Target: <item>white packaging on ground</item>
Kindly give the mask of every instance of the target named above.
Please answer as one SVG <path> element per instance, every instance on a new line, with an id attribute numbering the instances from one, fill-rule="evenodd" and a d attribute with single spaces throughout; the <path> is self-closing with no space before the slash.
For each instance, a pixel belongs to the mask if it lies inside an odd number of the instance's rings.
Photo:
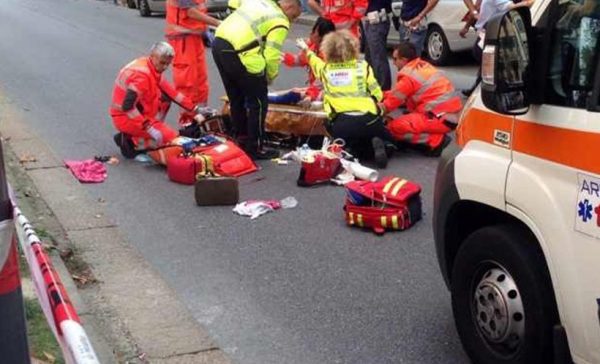
<path id="1" fill-rule="evenodd" d="M 289 196 L 279 201 L 277 200 L 251 200 L 242 202 L 237 204 L 233 209 L 234 212 L 240 215 L 245 216 L 249 216 L 251 220 L 256 218 L 262 215 L 273 211 L 281 208 L 286 209 L 293 208 L 297 206 L 298 202 L 293 196 Z"/>
<path id="2" fill-rule="evenodd" d="M 341 163 L 344 169 L 348 171 L 357 178 L 363 180 L 367 180 L 373 182 L 377 181 L 378 177 L 378 173 L 376 170 L 366 167 L 355 161 L 354 162 L 341 159 Z"/>

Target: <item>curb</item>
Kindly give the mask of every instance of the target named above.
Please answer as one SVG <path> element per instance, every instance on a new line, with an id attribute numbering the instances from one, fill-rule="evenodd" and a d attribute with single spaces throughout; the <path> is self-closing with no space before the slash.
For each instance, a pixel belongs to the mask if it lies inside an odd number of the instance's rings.
<path id="1" fill-rule="evenodd" d="M 10 105 L 0 98 L 2 113 L 0 132 L 5 141 L 7 154 L 12 154 L 15 174 L 27 176 L 13 182 L 15 190 L 24 186 L 36 191 L 25 191 L 23 200 L 24 212 L 34 227 L 52 225 L 53 233 L 61 243 L 62 249 L 70 245 L 88 265 L 99 283 L 77 290 L 62 260 L 54 254 L 52 258 L 62 278 L 101 362 L 138 363 L 198 363 L 225 364 L 230 362 L 177 297 L 175 293 L 140 253 L 125 240 L 118 227 L 108 218 L 102 202 L 92 199 L 51 150 L 26 124 L 25 118 Z M 28 158 L 25 164 L 19 162 Z"/>

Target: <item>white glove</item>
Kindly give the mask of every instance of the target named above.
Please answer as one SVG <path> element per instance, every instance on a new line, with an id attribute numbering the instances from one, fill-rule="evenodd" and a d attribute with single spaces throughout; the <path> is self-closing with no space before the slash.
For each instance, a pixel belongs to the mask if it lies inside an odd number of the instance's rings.
<path id="1" fill-rule="evenodd" d="M 300 49 L 305 51 L 309 49 L 308 45 L 307 44 L 304 39 L 300 38 L 299 37 L 296 41 L 296 46 Z"/>
<path id="2" fill-rule="evenodd" d="M 199 113 L 194 116 L 194 120 L 198 123 L 202 123 L 205 119 L 205 117 L 200 113 Z"/>

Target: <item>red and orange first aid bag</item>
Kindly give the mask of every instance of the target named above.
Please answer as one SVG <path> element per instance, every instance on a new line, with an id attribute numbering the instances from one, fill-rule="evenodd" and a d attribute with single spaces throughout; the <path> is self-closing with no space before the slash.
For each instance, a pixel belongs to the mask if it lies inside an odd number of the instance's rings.
<path id="1" fill-rule="evenodd" d="M 346 194 L 346 199 L 344 207 L 345 218 L 348 225 L 371 229 L 377 234 L 382 234 L 387 230 L 406 230 L 422 218 L 422 207 L 420 195 L 421 188 L 418 184 L 399 177 L 387 176 L 376 182 L 364 181 L 355 181 L 345 184 Z"/>

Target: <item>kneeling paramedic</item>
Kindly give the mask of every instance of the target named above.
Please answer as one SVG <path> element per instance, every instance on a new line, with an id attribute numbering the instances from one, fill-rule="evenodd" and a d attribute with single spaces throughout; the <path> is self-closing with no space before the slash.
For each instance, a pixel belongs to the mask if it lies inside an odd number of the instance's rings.
<path id="1" fill-rule="evenodd" d="M 400 106 L 405 105 L 408 113 L 395 118 L 387 123 L 387 127 L 393 137 L 396 141 L 422 147 L 427 155 L 434 156 L 439 156 L 442 150 L 451 140 L 446 134 L 454 129 L 458 120 L 458 115 L 462 108 L 462 103 L 451 82 L 444 74 L 429 63 L 417 57 L 414 44 L 402 41 L 393 52 L 393 61 L 398 70 L 397 83 L 393 89 L 385 93 L 383 103 L 379 105 L 391 117 Z"/>
<path id="2" fill-rule="evenodd" d="M 373 71 L 366 61 L 358 60 L 359 50 L 358 39 L 346 30 L 326 34 L 320 48 L 325 60 L 320 59 L 307 45 L 302 39 L 297 40 L 298 47 L 307 51 L 309 64 L 316 78 L 322 82 L 324 90 L 324 109 L 328 116 L 328 132 L 335 138 L 342 138 L 351 152 L 363 156 L 371 152 L 371 146 L 378 168 L 384 168 L 388 165 L 384 142 L 390 139 L 377 105 L 382 99 L 383 93 L 375 78 Z"/>
<path id="3" fill-rule="evenodd" d="M 212 53 L 229 100 L 234 131 L 234 135 L 249 155 L 255 159 L 269 159 L 279 156 L 276 151 L 263 148 L 264 122 L 268 109 L 267 87 L 278 75 L 281 56 L 281 47 L 288 33 L 290 22 L 300 15 L 301 7 L 298 0 L 281 0 L 277 3 L 271 0 L 245 1 L 217 27 L 212 48 Z"/>
<path id="4" fill-rule="evenodd" d="M 162 73 L 166 70 L 171 63 L 175 54 L 172 46 L 165 42 L 158 42 L 153 45 L 149 56 L 141 57 L 129 63 L 121 69 L 115 81 L 112 96 L 112 104 L 109 110 L 114 126 L 120 133 L 115 135 L 114 140 L 121 149 L 123 156 L 127 158 L 134 158 L 138 149 L 164 145 L 177 137 L 178 133 L 164 122 L 165 118 L 172 100 L 188 111 L 196 113 L 203 109 L 195 106 L 190 99 L 178 92 L 162 77 Z"/>

